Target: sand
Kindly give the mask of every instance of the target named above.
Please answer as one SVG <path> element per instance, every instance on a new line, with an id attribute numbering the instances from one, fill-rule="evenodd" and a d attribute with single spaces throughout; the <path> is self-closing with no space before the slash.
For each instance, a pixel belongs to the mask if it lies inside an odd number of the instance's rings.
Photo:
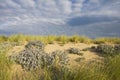
<path id="1" fill-rule="evenodd" d="M 92 46 L 97 46 L 95 44 L 91 44 L 79 43 L 73 44 L 75 43 L 68 43 L 64 45 L 60 46 L 62 45 L 56 43 L 54 44 L 50 44 L 46 45 L 44 50 L 45 50 L 46 53 L 50 53 L 54 51 L 59 50 L 63 51 L 70 48 L 77 48 L 81 50 L 86 48 L 90 48 Z M 75 59 L 82 57 L 85 58 L 84 61 L 84 62 L 88 62 L 94 60 L 102 58 L 96 54 L 98 53 L 93 52 L 88 50 L 89 51 L 82 51 L 80 52 L 84 54 L 81 56 L 74 54 L 68 54 L 68 55 L 70 59 L 70 65 L 73 66 L 80 65 L 78 63 L 80 62 L 76 62 Z M 21 51 L 25 48 L 25 45 L 21 45 L 23 46 L 16 46 L 11 49 L 8 54 L 9 55 L 16 54 Z"/>
<path id="2" fill-rule="evenodd" d="M 66 44 L 62 46 L 61 46 L 58 44 L 49 44 L 45 47 L 45 51 L 48 53 L 50 53 L 54 51 L 59 50 L 63 51 L 70 48 L 77 48 L 81 50 L 86 48 L 90 48 L 92 46 L 97 46 L 95 44 L 91 44 L 79 43 L 75 44 L 73 43 L 69 43 L 67 44 Z M 92 51 L 82 51 L 80 52 L 84 54 L 81 56 L 74 54 L 70 54 L 68 55 L 70 59 L 70 65 L 73 66 L 78 66 L 78 62 L 77 62 L 74 60 L 80 57 L 85 58 L 84 61 L 85 62 L 87 62 L 92 61 L 97 59 L 101 59 L 103 57 L 98 56 L 97 53 L 96 53 Z"/>

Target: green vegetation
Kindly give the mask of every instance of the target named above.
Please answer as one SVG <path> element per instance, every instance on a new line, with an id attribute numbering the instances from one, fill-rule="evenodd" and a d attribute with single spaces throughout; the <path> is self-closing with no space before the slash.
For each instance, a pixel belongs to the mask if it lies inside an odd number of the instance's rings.
<path id="1" fill-rule="evenodd" d="M 97 80 L 120 80 L 120 53 L 119 55 L 120 51 L 119 50 L 120 46 L 116 45 L 116 44 L 120 43 L 120 38 L 107 38 L 91 39 L 84 37 L 75 36 L 71 37 L 63 36 L 29 36 L 23 35 L 19 34 L 21 35 L 4 36 L 0 36 L 0 80 Z M 76 61 L 80 66 L 73 67 L 69 67 L 69 65 L 60 65 L 65 63 L 63 62 L 59 63 L 58 61 L 63 61 L 66 59 L 64 53 L 63 55 L 60 51 L 56 51 L 52 53 L 54 55 L 49 55 L 45 60 L 43 57 L 42 61 L 43 59 L 44 68 L 38 67 L 34 69 L 29 71 L 27 70 L 23 70 L 21 66 L 22 71 L 18 69 L 18 70 L 13 73 L 14 69 L 13 68 L 12 69 L 13 65 L 17 65 L 20 64 L 12 61 L 11 61 L 7 54 L 9 52 L 7 51 L 11 49 L 15 46 L 18 45 L 22 45 L 21 43 L 27 42 L 30 41 L 37 41 L 35 40 L 44 42 L 46 44 L 53 44 L 55 43 L 64 44 L 69 42 L 74 43 L 81 43 L 79 42 L 86 43 L 95 43 L 99 44 L 104 43 L 109 44 L 107 43 L 114 44 L 115 44 L 114 47 L 109 46 L 106 47 L 106 46 L 102 48 L 102 50 L 101 55 L 106 54 L 106 55 L 99 63 L 95 62 L 89 63 L 81 63 L 81 60 L 85 59 L 83 58 L 77 58 Z M 28 49 L 30 45 L 26 45 L 28 52 L 31 52 L 36 54 L 39 51 L 33 47 L 31 47 L 35 49 Z M 49 60 L 51 56 L 55 58 L 52 59 L 52 63 L 50 63 L 55 65 L 53 65 L 48 67 L 46 60 Z M 112 55 L 114 56 L 109 56 L 109 54 L 113 48 Z M 32 56 L 36 57 L 33 55 L 32 55 Z M 35 60 L 30 60 L 33 61 Z M 33 51 L 34 50 L 36 51 Z M 23 52 L 24 54 L 24 51 Z"/>
<path id="2" fill-rule="evenodd" d="M 104 38 L 98 38 L 93 41 L 94 43 L 98 44 L 105 43 L 109 43 L 120 44 L 120 38 L 115 37 L 111 38 L 106 38 L 108 37 Z"/>
<path id="3" fill-rule="evenodd" d="M 101 44 L 96 47 L 92 49 L 96 49 L 94 50 L 99 53 L 103 56 L 114 56 L 120 54 L 120 45 L 117 44 L 115 45 Z"/>
<path id="4" fill-rule="evenodd" d="M 61 44 L 64 44 L 69 42 L 69 37 L 68 37 L 64 35 L 60 35 L 62 36 L 58 36 L 56 40 L 58 42 Z"/>
<path id="5" fill-rule="evenodd" d="M 1 68 L 0 66 L 0 80 L 9 80 L 13 80 L 14 77 L 14 80 L 97 80 L 95 79 L 100 80 L 119 80 L 120 78 L 119 73 L 120 75 L 120 62 L 119 64 L 120 60 L 120 55 L 118 55 L 114 57 L 109 57 L 104 60 L 104 63 L 101 67 L 101 64 L 94 63 L 90 65 L 91 64 L 84 64 L 76 69 L 71 69 L 71 68 L 69 69 L 61 67 L 53 67 L 41 69 L 39 68 L 33 71 L 30 71 L 22 73 L 21 74 L 18 72 L 14 73 L 17 74 L 11 79 L 11 75 L 12 76 L 10 72 L 11 67 L 10 63 L 6 57 L 4 56 L 0 56 L 0 62 L 1 60 L 0 64 Z"/>
<path id="6" fill-rule="evenodd" d="M 75 48 L 70 48 L 67 50 L 65 51 L 71 54 L 74 54 L 82 56 L 84 54 L 82 53 L 81 52 L 79 49 Z"/>
<path id="7" fill-rule="evenodd" d="M 10 64 L 7 57 L 5 57 L 5 55 L 1 53 L 0 54 L 0 80 L 9 80 L 10 76 L 10 70 L 9 72 Z"/>
<path id="8" fill-rule="evenodd" d="M 109 38 L 111 37 L 107 38 L 103 38 L 91 39 L 87 37 L 83 36 L 76 35 L 72 36 L 68 36 L 64 35 L 58 36 L 53 35 L 45 36 L 34 36 L 30 35 L 16 34 L 18 35 L 4 36 L 0 36 L 0 43 L 5 42 L 21 42 L 32 41 L 36 40 L 39 41 L 37 40 L 44 42 L 46 44 L 52 44 L 56 42 L 61 43 L 59 44 L 64 44 L 69 42 L 76 43 L 88 43 L 86 44 L 92 43 L 99 44 L 104 43 L 108 43 L 119 44 L 120 42 L 120 38 L 115 37 Z"/>
<path id="9" fill-rule="evenodd" d="M 3 42 L 7 41 L 8 39 L 8 37 L 4 36 L 0 36 L 0 43 Z"/>
<path id="10" fill-rule="evenodd" d="M 0 80 L 9 80 L 11 75 L 10 74 L 10 70 L 12 62 L 10 62 L 8 57 L 6 56 L 7 50 L 8 52 L 7 46 L 5 49 L 2 44 L 1 46 L 0 44 Z"/>
<path id="11" fill-rule="evenodd" d="M 70 40 L 71 42 L 80 43 L 88 43 L 88 44 L 92 42 L 93 41 L 89 38 L 84 36 L 75 35 L 71 37 L 70 36 Z"/>

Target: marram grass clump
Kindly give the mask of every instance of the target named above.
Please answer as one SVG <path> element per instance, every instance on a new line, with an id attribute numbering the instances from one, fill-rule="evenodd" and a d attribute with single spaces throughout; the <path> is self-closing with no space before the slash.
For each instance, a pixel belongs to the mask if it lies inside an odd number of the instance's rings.
<path id="1" fill-rule="evenodd" d="M 120 42 L 120 38 L 118 37 L 108 37 L 100 38 L 92 39 L 85 36 L 81 36 L 77 35 L 70 36 L 62 35 L 58 36 L 54 35 L 42 36 L 34 36 L 30 35 L 16 34 L 17 35 L 5 36 L 0 36 L 0 43 L 5 42 L 20 42 L 33 41 L 37 41 L 35 40 L 40 41 L 41 41 L 45 43 L 46 44 L 54 44 L 56 42 L 60 44 L 65 44 L 70 42 L 73 43 L 84 43 L 88 44 L 93 43 L 97 44 L 106 43 L 119 44 Z"/>
<path id="2" fill-rule="evenodd" d="M 9 59 L 6 55 L 10 47 L 11 46 L 7 44 L 3 45 L 5 44 L 3 43 L 1 44 L 0 45 L 0 80 L 10 80 L 11 76 L 11 69 L 12 61 L 9 61 Z"/>

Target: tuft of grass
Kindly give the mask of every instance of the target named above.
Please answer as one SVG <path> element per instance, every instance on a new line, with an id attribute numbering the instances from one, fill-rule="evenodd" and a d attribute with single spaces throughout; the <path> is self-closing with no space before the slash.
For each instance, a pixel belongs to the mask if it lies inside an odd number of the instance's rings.
<path id="1" fill-rule="evenodd" d="M 97 80 L 95 79 L 100 80 L 108 80 L 106 74 L 105 75 L 102 71 L 101 73 L 101 69 L 98 68 L 101 66 L 97 65 L 99 66 L 87 65 L 82 65 L 84 66 L 80 66 L 78 70 L 75 71 L 75 75 L 73 80 Z"/>
<path id="2" fill-rule="evenodd" d="M 120 55 L 117 55 L 113 57 L 108 57 L 105 59 L 105 63 L 104 70 L 106 73 L 108 77 L 108 80 L 120 80 L 120 75 L 119 77 L 120 73 Z"/>
<path id="3" fill-rule="evenodd" d="M 72 42 L 78 43 L 80 41 L 80 37 L 77 35 L 75 35 L 71 37 L 70 40 Z"/>
<path id="4" fill-rule="evenodd" d="M 10 72 L 12 71 L 10 71 L 11 63 L 8 58 L 7 56 L 6 58 L 5 52 L 3 53 L 4 52 L 0 52 L 0 80 L 10 80 L 11 76 Z"/>
<path id="5" fill-rule="evenodd" d="M 58 36 L 56 40 L 59 44 L 65 44 L 69 42 L 69 38 L 67 36 L 63 35 L 59 36 Z"/>
<path id="6" fill-rule="evenodd" d="M 116 44 L 120 44 L 120 38 L 115 37 L 109 38 L 111 37 L 107 37 L 103 38 L 97 38 L 94 40 L 92 41 L 97 44 L 108 43 Z"/>
<path id="7" fill-rule="evenodd" d="M 85 43 L 89 44 L 92 43 L 92 40 L 89 38 L 85 36 L 81 36 L 80 39 L 80 43 Z"/>
<path id="8" fill-rule="evenodd" d="M 8 37 L 4 36 L 0 36 L 0 43 L 5 42 L 7 41 Z"/>
<path id="9" fill-rule="evenodd" d="M 54 44 L 55 40 L 56 42 L 57 37 L 55 36 L 51 36 L 53 35 L 49 36 L 51 35 L 45 37 L 46 44 Z"/>
<path id="10" fill-rule="evenodd" d="M 71 42 L 78 43 L 88 43 L 88 44 L 92 42 L 93 41 L 89 38 L 84 36 L 75 35 L 71 37 L 70 40 Z"/>
<path id="11" fill-rule="evenodd" d="M 8 41 L 11 42 L 21 42 L 26 41 L 25 38 L 25 36 L 21 34 L 16 34 L 18 35 L 10 35 L 12 36 L 8 37 Z"/>

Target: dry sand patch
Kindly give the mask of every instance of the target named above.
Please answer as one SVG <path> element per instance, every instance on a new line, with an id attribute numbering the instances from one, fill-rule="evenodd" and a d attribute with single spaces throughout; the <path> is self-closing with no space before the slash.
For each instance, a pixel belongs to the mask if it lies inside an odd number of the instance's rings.
<path id="1" fill-rule="evenodd" d="M 46 51 L 44 52 L 50 53 L 57 50 L 61 50 L 62 51 L 66 50 L 70 48 L 77 48 L 81 50 L 86 48 L 90 48 L 92 46 L 97 46 L 95 44 L 91 44 L 79 43 L 73 44 L 75 43 L 68 43 L 62 46 L 58 45 L 60 44 L 54 43 L 56 44 L 50 44 L 46 45 L 44 50 Z M 97 59 L 98 57 L 98 59 L 101 58 L 101 57 L 97 55 L 97 53 L 90 51 L 81 51 L 82 54 L 83 52 L 83 56 L 81 56 L 74 54 L 70 54 L 68 55 L 70 59 L 70 65 L 74 66 L 78 65 L 78 62 L 75 61 L 75 59 L 80 57 L 84 57 L 86 59 L 84 60 L 85 62 L 88 61 L 86 62 Z M 11 49 L 8 54 L 9 55 L 11 55 L 15 53 L 19 53 L 21 51 L 25 48 L 25 45 L 21 45 L 23 46 L 16 46 Z"/>

